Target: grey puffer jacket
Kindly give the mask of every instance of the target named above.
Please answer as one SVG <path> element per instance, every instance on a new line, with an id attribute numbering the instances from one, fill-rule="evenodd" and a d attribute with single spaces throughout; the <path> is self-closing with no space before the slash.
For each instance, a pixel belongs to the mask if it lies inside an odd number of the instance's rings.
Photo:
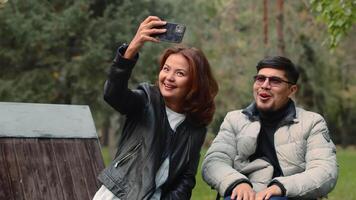
<path id="1" fill-rule="evenodd" d="M 202 167 L 202 174 L 205 181 L 223 195 L 230 186 L 240 180 L 248 180 L 253 184 L 255 192 L 261 190 L 272 182 L 278 182 L 283 185 L 286 190 L 286 196 L 301 199 L 313 199 L 325 196 L 335 187 L 338 175 L 338 167 L 336 159 L 336 150 L 334 145 L 329 136 L 328 129 L 325 120 L 319 114 L 307 111 L 300 108 L 296 107 L 296 117 L 288 120 L 277 129 L 274 136 L 275 149 L 282 172 L 284 176 L 272 178 L 273 168 L 270 164 L 260 159 L 250 162 L 249 157 L 255 152 L 257 144 L 257 139 L 261 126 L 258 117 L 247 114 L 253 105 L 252 103 L 247 109 L 229 112 L 226 116 L 218 134 L 214 140 L 205 157 Z"/>

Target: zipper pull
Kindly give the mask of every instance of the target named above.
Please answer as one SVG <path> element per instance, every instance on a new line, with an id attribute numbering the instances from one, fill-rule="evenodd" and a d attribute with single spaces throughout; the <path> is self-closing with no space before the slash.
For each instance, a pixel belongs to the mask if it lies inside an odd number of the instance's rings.
<path id="1" fill-rule="evenodd" d="M 114 167 L 117 168 L 119 163 L 119 161 L 115 163 Z"/>

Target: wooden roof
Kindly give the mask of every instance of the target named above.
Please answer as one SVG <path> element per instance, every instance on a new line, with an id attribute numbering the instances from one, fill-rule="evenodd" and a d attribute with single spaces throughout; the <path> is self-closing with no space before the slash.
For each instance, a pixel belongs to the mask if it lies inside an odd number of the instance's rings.
<path id="1" fill-rule="evenodd" d="M 104 167 L 101 151 L 94 124 L 88 106 L 36 104 L 5 103 L 0 103 L 0 199 L 11 200 L 24 199 L 28 200 L 47 199 L 55 200 L 60 199 L 72 200 L 91 199 L 100 185 L 96 177 Z M 56 115 L 56 120 L 59 125 L 53 125 L 54 115 Z M 62 129 L 58 127 L 67 127 Z"/>

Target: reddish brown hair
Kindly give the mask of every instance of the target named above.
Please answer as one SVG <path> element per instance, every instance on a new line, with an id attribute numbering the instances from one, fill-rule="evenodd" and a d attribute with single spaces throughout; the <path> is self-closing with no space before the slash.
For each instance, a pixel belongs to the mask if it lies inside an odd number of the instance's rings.
<path id="1" fill-rule="evenodd" d="M 189 63 L 190 81 L 190 90 L 186 96 L 183 103 L 183 110 L 187 115 L 188 119 L 200 125 L 208 125 L 212 121 L 215 110 L 215 104 L 214 99 L 217 94 L 218 90 L 218 85 L 212 73 L 210 65 L 206 57 L 202 51 L 196 48 L 181 46 L 175 46 L 167 49 L 163 52 L 160 58 L 159 62 L 161 71 L 168 57 L 172 54 L 179 54 L 185 57 Z"/>

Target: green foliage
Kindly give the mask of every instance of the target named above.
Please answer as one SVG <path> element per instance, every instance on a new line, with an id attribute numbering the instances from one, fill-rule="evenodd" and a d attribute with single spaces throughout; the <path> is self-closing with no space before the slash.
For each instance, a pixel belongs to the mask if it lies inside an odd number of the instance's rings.
<path id="1" fill-rule="evenodd" d="M 214 121 L 209 128 L 216 134 L 223 119 L 228 111 L 245 107 L 253 100 L 251 77 L 256 73 L 255 64 L 267 54 L 278 55 L 275 18 L 276 8 L 275 1 L 270 1 L 268 8 L 269 18 L 269 44 L 263 45 L 263 2 L 257 4 L 253 1 L 233 0 L 212 0 L 208 3 L 203 0 L 140 0 L 136 1 L 126 0 L 112 0 L 108 1 L 90 0 L 43 1 L 39 0 L 27 1 L 12 0 L 7 2 L 0 12 L 0 101 L 42 102 L 48 103 L 89 104 L 92 110 L 97 127 L 101 128 L 115 112 L 102 101 L 102 90 L 106 76 L 105 72 L 110 65 L 116 49 L 119 44 L 130 41 L 141 21 L 149 15 L 157 15 L 168 21 L 183 23 L 188 25 L 183 43 L 203 49 L 208 58 L 220 88 L 217 98 L 217 108 Z M 298 105 L 320 113 L 326 118 L 330 127 L 332 136 L 337 143 L 347 144 L 356 142 L 356 137 L 351 134 L 356 130 L 355 117 L 356 99 L 355 44 L 356 30 L 352 29 L 355 16 L 355 1 L 323 0 L 311 1 L 311 7 L 330 23 L 335 37 L 334 41 L 340 46 L 331 54 L 322 44 L 327 35 L 328 28 L 317 22 L 303 2 L 299 1 L 286 1 L 284 5 L 284 35 L 286 56 L 292 59 L 301 68 L 300 90 L 296 98 Z M 140 59 L 135 68 L 131 80 L 131 85 L 144 81 L 154 82 L 157 74 L 157 58 L 162 49 L 172 44 L 166 43 L 146 45 L 140 55 Z"/>
<path id="2" fill-rule="evenodd" d="M 329 44 L 331 49 L 333 49 L 339 44 L 342 37 L 346 35 L 356 21 L 356 1 L 352 0 L 310 0 L 311 6 L 314 11 L 320 14 L 319 17 L 323 22 L 327 24 L 327 28 L 330 35 L 329 40 Z"/>
<path id="3" fill-rule="evenodd" d="M 110 65 L 116 49 L 121 43 L 130 41 L 140 22 L 149 15 L 153 14 L 160 15 L 165 15 L 170 11 L 162 8 L 167 8 L 169 5 L 163 1 L 143 1 L 133 2 L 128 0 L 104 1 L 79 0 L 55 1 L 50 2 L 37 0 L 24 2 L 12 0 L 0 11 L 0 71 L 0 97 L 2 101 L 41 102 L 46 103 L 89 104 L 94 114 L 96 123 L 100 127 L 102 122 L 113 112 L 102 100 L 102 91 L 106 76 L 105 72 Z M 156 61 L 162 46 L 148 46 L 143 54 L 133 76 L 134 83 L 139 81 L 154 80 L 156 75 Z"/>

